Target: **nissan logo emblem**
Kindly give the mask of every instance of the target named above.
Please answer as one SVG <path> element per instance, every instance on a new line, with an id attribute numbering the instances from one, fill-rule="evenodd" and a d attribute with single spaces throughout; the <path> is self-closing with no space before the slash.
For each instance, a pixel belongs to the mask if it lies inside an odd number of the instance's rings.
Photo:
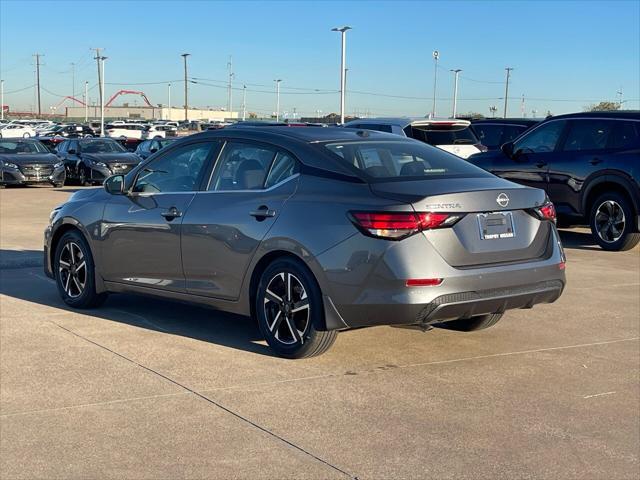
<path id="1" fill-rule="evenodd" d="M 509 198 L 505 193 L 501 193 L 497 196 L 496 201 L 500 207 L 506 207 L 509 203 Z"/>

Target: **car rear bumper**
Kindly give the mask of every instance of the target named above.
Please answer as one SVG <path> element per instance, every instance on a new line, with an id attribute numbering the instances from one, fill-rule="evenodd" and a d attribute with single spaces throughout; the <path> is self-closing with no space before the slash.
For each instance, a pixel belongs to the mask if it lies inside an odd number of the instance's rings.
<path id="1" fill-rule="evenodd" d="M 345 324 L 352 328 L 379 325 L 427 325 L 460 319 L 464 319 L 479 315 L 501 313 L 513 309 L 532 308 L 535 304 L 554 303 L 561 295 L 565 285 L 563 280 L 558 279 L 531 284 L 495 289 L 468 291 L 438 296 L 428 303 L 420 304 L 394 304 L 354 305 L 340 306 L 339 311 L 341 317 Z"/>

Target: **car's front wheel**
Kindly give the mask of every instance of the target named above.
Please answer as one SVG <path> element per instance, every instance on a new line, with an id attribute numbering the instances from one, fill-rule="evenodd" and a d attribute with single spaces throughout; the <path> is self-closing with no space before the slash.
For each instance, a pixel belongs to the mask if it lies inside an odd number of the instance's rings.
<path id="1" fill-rule="evenodd" d="M 84 165 L 80 165 L 78 168 L 78 177 L 80 186 L 90 186 L 91 184 L 90 179 L 89 181 L 90 175 L 90 174 L 88 170 Z"/>
<path id="2" fill-rule="evenodd" d="M 636 246 L 640 241 L 640 233 L 634 231 L 634 215 L 630 204 L 626 198 L 615 192 L 608 192 L 598 197 L 592 207 L 590 217 L 590 227 L 595 240 L 604 250 L 615 251 L 621 251 L 628 250 Z"/>
<path id="3" fill-rule="evenodd" d="M 317 330 L 314 326 L 324 324 L 324 314 L 321 291 L 314 277 L 301 262 L 290 258 L 275 259 L 261 275 L 256 294 L 255 310 L 260 329 L 270 347 L 280 356 L 287 358 L 305 358 L 319 355 L 327 351 L 334 344 L 338 332 Z"/>
<path id="4" fill-rule="evenodd" d="M 95 267 L 90 249 L 84 237 L 78 231 L 71 231 L 64 234 L 57 245 L 53 265 L 58 290 L 65 303 L 75 308 L 90 308 L 98 306 L 103 303 L 107 296 L 106 293 L 96 293 L 95 286 Z"/>

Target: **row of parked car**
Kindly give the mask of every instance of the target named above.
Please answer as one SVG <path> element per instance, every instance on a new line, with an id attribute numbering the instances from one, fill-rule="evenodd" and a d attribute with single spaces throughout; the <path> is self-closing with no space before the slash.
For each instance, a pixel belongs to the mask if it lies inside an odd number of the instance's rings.
<path id="1" fill-rule="evenodd" d="M 356 120 L 346 123 L 343 127 L 364 132 L 377 131 L 412 138 L 454 154 L 496 175 L 521 184 L 544 189 L 557 210 L 560 224 L 564 226 L 589 224 L 596 240 L 606 250 L 627 250 L 640 241 L 640 112 L 591 112 L 552 117 L 542 121 L 531 119 L 487 119 L 472 121 L 455 119 L 401 118 L 373 118 Z M 136 164 L 169 144 L 170 139 L 154 138 L 143 141 L 127 139 L 66 138 L 55 137 L 49 140 L 49 161 L 41 162 L 48 150 L 32 140 L 1 140 L 0 155 L 3 161 L 1 184 L 30 183 L 36 181 L 48 181 L 56 186 L 71 181 L 85 185 L 100 183 L 111 174 L 129 172 Z M 388 160 L 373 152 L 366 152 L 367 172 L 373 176 L 386 176 Z M 244 122 L 225 128 L 249 128 L 266 125 L 274 127 L 305 127 L 311 124 Z M 35 163 L 41 163 L 39 172 L 28 169 Z"/>

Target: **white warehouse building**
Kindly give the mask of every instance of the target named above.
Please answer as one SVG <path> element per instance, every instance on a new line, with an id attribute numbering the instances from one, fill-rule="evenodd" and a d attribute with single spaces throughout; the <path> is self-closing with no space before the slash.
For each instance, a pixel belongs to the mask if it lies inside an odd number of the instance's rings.
<path id="1" fill-rule="evenodd" d="M 126 104 L 122 106 L 110 106 L 105 108 L 104 114 L 106 119 L 157 120 L 165 120 L 180 121 L 185 119 L 185 112 L 184 108 L 180 108 L 161 106 L 130 106 Z M 239 113 L 221 110 L 189 108 L 187 111 L 187 116 L 188 120 L 221 121 L 228 119 L 239 119 Z M 86 108 L 83 106 L 74 106 L 66 107 L 65 112 L 65 117 L 69 119 L 84 120 L 86 114 L 89 119 L 96 119 L 100 118 L 100 108 L 96 105 L 91 105 Z"/>

